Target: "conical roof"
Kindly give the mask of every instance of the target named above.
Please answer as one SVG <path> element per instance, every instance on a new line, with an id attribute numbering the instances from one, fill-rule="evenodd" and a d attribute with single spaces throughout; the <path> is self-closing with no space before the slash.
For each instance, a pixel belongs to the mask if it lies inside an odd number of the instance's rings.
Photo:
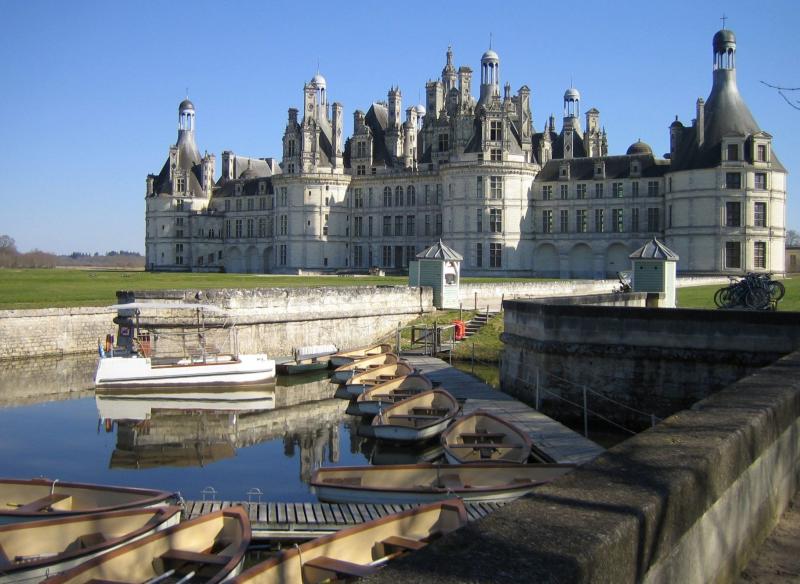
<path id="1" fill-rule="evenodd" d="M 443 243 L 440 238 L 438 242 L 416 255 L 417 259 L 456 261 L 463 261 L 463 256 Z"/>
<path id="2" fill-rule="evenodd" d="M 638 249 L 631 254 L 630 253 L 629 259 L 643 259 L 654 260 L 675 261 L 679 261 L 679 256 L 654 237 L 654 238 Z"/>

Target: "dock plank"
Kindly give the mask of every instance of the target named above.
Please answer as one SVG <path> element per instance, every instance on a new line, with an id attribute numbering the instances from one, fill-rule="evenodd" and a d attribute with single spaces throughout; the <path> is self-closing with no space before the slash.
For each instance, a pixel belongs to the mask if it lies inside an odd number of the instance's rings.
<path id="1" fill-rule="evenodd" d="M 298 524 L 306 524 L 307 522 L 304 506 L 302 503 L 294 503 L 295 513 L 296 518 Z"/>
<path id="2" fill-rule="evenodd" d="M 312 503 L 304 503 L 303 505 L 306 517 L 306 523 L 313 524 L 317 523 L 314 512 Z"/>

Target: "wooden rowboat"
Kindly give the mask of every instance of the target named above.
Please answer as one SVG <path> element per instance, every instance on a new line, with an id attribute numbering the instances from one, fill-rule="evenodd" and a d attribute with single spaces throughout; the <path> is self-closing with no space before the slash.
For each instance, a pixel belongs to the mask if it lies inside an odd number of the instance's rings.
<path id="1" fill-rule="evenodd" d="M 363 347 L 347 351 L 341 351 L 331 356 L 330 361 L 333 367 L 336 368 L 362 358 L 391 352 L 392 348 L 389 344 L 378 344 Z"/>
<path id="2" fill-rule="evenodd" d="M 343 384 L 353 376 L 373 368 L 388 364 L 398 363 L 399 359 L 394 353 L 382 353 L 375 355 L 369 356 L 343 365 L 336 368 L 333 373 L 330 380 L 333 383 Z"/>
<path id="3" fill-rule="evenodd" d="M 373 368 L 353 376 L 346 381 L 344 388 L 351 399 L 355 399 L 367 389 L 372 387 L 378 384 L 398 378 L 408 376 L 414 373 L 414 369 L 405 362 L 401 361 L 396 363 L 392 363 Z"/>
<path id="4" fill-rule="evenodd" d="M 319 468 L 315 471 L 310 482 L 313 491 L 320 501 L 343 503 L 388 503 L 393 504 L 426 502 L 446 499 L 454 496 L 466 501 L 496 502 L 513 500 L 524 495 L 536 486 L 554 480 L 572 470 L 576 465 L 558 464 L 530 464 L 522 465 L 479 463 L 475 464 L 447 465 L 423 464 Z"/>
<path id="5" fill-rule="evenodd" d="M 527 463 L 531 450 L 531 441 L 526 433 L 509 422 L 487 412 L 476 410 L 475 412 L 455 420 L 451 426 L 443 433 L 441 439 L 449 464 L 490 462 Z"/>
<path id="6" fill-rule="evenodd" d="M 395 378 L 368 388 L 356 398 L 356 403 L 361 415 L 373 415 L 395 403 L 433 388 L 432 382 L 425 376 L 419 373 Z"/>
<path id="7" fill-rule="evenodd" d="M 191 581 L 213 584 L 227 580 L 240 572 L 246 551 L 251 539 L 251 530 L 246 512 L 240 507 L 229 507 L 222 510 L 206 514 L 144 538 L 92 559 L 85 563 L 62 574 L 45 580 L 46 584 L 77 584 L 95 582 L 136 583 L 158 581 L 177 581 L 191 575 Z"/>
<path id="8" fill-rule="evenodd" d="M 160 507 L 142 508 L 23 522 L 0 526 L 0 583 L 4 584 L 28 582 L 37 582 L 75 567 L 94 557 L 151 534 L 178 524 L 182 508 L 176 506 Z"/>
<path id="9" fill-rule="evenodd" d="M 151 506 L 163 504 L 175 495 L 165 491 L 124 487 L 62 482 L 58 480 L 42 479 L 0 479 L 0 523 L 46 518 Z"/>
<path id="10" fill-rule="evenodd" d="M 396 403 L 384 410 L 373 419 L 372 424 L 373 435 L 376 439 L 400 442 L 413 442 L 426 440 L 441 434 L 459 411 L 458 401 L 448 392 L 442 389 L 432 389 Z"/>
<path id="11" fill-rule="evenodd" d="M 425 505 L 368 522 L 310 541 L 292 549 L 288 549 L 278 556 L 254 566 L 241 574 L 234 580 L 234 584 L 314 584 L 331 580 L 342 580 L 372 575 L 389 561 L 401 555 L 421 549 L 429 542 L 466 524 L 467 516 L 463 505 L 458 499 Z"/>

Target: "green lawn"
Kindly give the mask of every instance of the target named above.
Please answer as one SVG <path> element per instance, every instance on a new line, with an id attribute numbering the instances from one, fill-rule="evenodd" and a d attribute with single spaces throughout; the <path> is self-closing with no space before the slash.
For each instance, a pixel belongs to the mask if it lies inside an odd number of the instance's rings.
<path id="1" fill-rule="evenodd" d="M 713 299 L 715 293 L 722 285 L 713 285 L 711 286 L 704 286 L 683 288 L 677 289 L 677 306 L 680 308 L 689 308 L 716 309 Z M 779 311 L 800 311 L 800 278 L 782 280 L 787 292 L 784 297 L 779 303 L 777 307 Z"/>
<path id="2" fill-rule="evenodd" d="M 155 273 L 138 271 L 64 269 L 0 269 L 0 309 L 90 306 L 100 306 L 112 304 L 116 301 L 115 291 L 120 290 L 188 289 L 285 287 L 387 285 L 400 285 L 408 283 L 407 277 L 356 277 L 320 276 L 286 276 L 235 274 Z"/>

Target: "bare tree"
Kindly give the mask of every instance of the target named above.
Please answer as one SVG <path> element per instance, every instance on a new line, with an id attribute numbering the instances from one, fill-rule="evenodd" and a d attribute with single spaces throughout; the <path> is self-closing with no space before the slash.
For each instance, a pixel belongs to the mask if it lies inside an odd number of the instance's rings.
<path id="1" fill-rule="evenodd" d="M 764 81 L 761 81 L 762 84 L 770 88 L 777 90 L 778 94 L 794 109 L 800 110 L 800 100 L 794 99 L 794 100 L 787 96 L 786 92 L 796 92 L 800 91 L 800 87 L 784 87 L 778 86 L 768 83 Z"/>
<path id="2" fill-rule="evenodd" d="M 789 229 L 786 233 L 785 241 L 785 245 L 790 246 L 796 246 L 800 245 L 800 234 L 797 230 Z"/>
<path id="3" fill-rule="evenodd" d="M 8 235 L 2 234 L 0 237 L 0 254 L 9 255 L 14 255 L 18 253 L 16 247 L 14 239 Z"/>

